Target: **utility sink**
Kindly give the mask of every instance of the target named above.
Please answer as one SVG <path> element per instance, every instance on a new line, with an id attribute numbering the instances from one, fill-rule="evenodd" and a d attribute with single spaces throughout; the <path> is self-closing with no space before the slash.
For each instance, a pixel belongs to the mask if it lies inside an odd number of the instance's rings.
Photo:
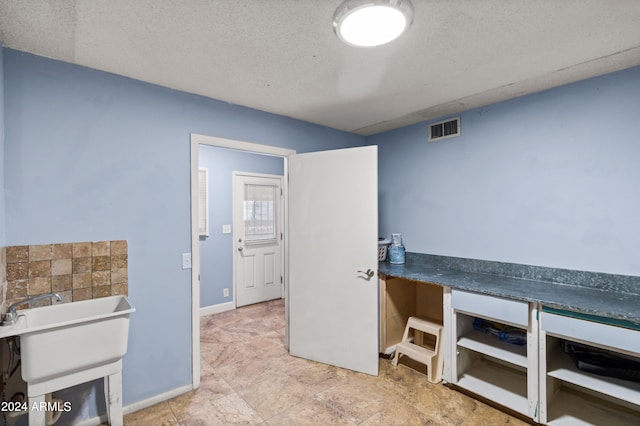
<path id="1" fill-rule="evenodd" d="M 53 392 L 100 378 L 104 379 L 105 400 L 109 425 L 123 426 L 122 395 L 122 358 L 127 350 L 130 314 L 136 310 L 127 297 L 121 295 L 102 298 L 13 311 L 11 306 L 0 328 L 0 338 L 19 336 L 21 342 L 22 376 L 27 385 L 29 407 L 45 407 L 47 395 Z M 30 409 L 28 426 L 43 426 L 47 424 L 46 409 Z M 14 317 L 10 322 L 6 320 L 10 312 Z M 42 296 L 60 297 L 53 293 Z"/>
<path id="2" fill-rule="evenodd" d="M 24 319 L 24 328 L 17 333 L 21 339 L 22 375 L 25 382 L 31 386 L 41 382 L 56 381 L 59 377 L 63 382 L 65 377 L 119 362 L 127 350 L 130 314 L 135 310 L 128 298 L 122 295 L 27 309 L 18 312 Z"/>

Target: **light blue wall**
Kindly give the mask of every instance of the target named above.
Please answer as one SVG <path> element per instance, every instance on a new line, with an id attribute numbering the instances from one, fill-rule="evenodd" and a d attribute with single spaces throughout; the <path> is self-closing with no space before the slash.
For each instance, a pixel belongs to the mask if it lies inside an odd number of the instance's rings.
<path id="1" fill-rule="evenodd" d="M 402 232 L 407 251 L 640 276 L 640 134 L 640 67 L 461 113 L 461 137 L 428 143 L 426 122 L 370 137 L 366 141 L 380 146 L 380 232 L 387 236 L 392 232 Z"/>
<path id="2" fill-rule="evenodd" d="M 4 48 L 5 170 L 5 235 L 7 245 L 119 239 L 129 241 L 129 293 L 138 310 L 132 317 L 129 351 L 124 360 L 124 404 L 130 404 L 191 383 L 190 271 L 181 269 L 181 253 L 190 251 L 189 176 L 189 134 L 193 132 L 291 148 L 301 152 L 363 145 L 365 138 L 354 135 L 11 50 Z M 368 143 L 380 145 L 380 213 L 381 235 L 402 231 L 409 251 L 639 275 L 640 207 L 640 142 L 640 68 L 629 70 L 463 113 L 461 137 L 427 144 L 425 123 L 366 138 Z M 96 412 L 95 396 L 88 396 L 89 405 L 80 417 Z"/>
<path id="3" fill-rule="evenodd" d="M 281 158 L 248 153 L 216 147 L 200 145 L 199 150 L 199 166 L 209 168 L 209 206 L 210 232 L 208 237 L 201 237 L 201 306 L 204 307 L 232 301 L 233 297 L 233 245 L 232 234 L 222 234 L 222 225 L 233 223 L 232 215 L 233 211 L 232 201 L 233 197 L 232 182 L 232 172 L 237 171 L 278 175 L 284 175 L 284 160 Z M 229 297 L 223 297 L 223 288 L 229 288 Z"/>
<path id="4" fill-rule="evenodd" d="M 5 142 L 5 126 L 4 113 L 5 107 L 4 84 L 4 46 L 0 42 L 0 247 L 5 247 L 5 197 L 4 195 L 5 181 L 4 177 L 5 173 L 5 156 L 4 152 Z"/>
<path id="5" fill-rule="evenodd" d="M 290 148 L 302 152 L 364 145 L 363 137 L 141 82 L 8 49 L 4 49 L 5 129 L 6 244 L 11 245 L 126 239 L 129 244 L 129 294 L 138 311 L 132 315 L 128 353 L 124 360 L 124 405 L 140 401 L 191 383 L 191 270 L 181 270 L 181 253 L 190 252 L 190 132 Z M 85 405 L 78 417 L 92 416 L 97 409 L 90 391 Z"/>

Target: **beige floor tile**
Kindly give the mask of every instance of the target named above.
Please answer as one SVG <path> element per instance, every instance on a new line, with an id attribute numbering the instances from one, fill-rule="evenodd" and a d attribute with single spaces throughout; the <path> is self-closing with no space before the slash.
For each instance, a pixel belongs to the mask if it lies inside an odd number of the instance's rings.
<path id="1" fill-rule="evenodd" d="M 387 404 L 384 410 L 378 412 L 359 424 L 362 426 L 383 426 L 400 425 L 404 426 L 423 425 L 444 425 L 444 423 L 439 423 L 434 420 L 427 414 L 423 413 L 418 410 L 409 402 L 396 398 Z"/>
<path id="2" fill-rule="evenodd" d="M 234 343 L 213 343 L 201 342 L 201 356 L 214 368 L 216 368 L 241 362 L 249 358 L 253 358 L 253 353 L 249 352 L 245 347 Z"/>
<path id="3" fill-rule="evenodd" d="M 269 419 L 302 402 L 309 394 L 309 390 L 305 385 L 294 378 L 276 371 L 272 371 L 271 374 L 263 376 L 259 381 L 254 382 L 238 391 L 238 395 L 244 399 L 262 418 Z"/>
<path id="4" fill-rule="evenodd" d="M 270 358 L 257 356 L 253 350 L 245 347 L 241 347 L 236 350 L 233 357 L 229 357 L 225 362 L 214 362 L 210 363 L 211 367 L 215 369 L 216 374 L 220 377 L 224 378 L 236 391 L 245 388 L 255 382 L 260 381 L 274 373 L 282 371 L 283 357 L 274 357 Z"/>
<path id="5" fill-rule="evenodd" d="M 373 414 L 383 412 L 388 405 L 390 400 L 395 400 L 395 397 L 384 390 L 375 387 L 363 388 L 360 382 L 346 382 L 330 388 L 311 397 L 311 399 L 325 406 L 329 411 L 334 412 L 341 418 L 346 418 L 359 423 L 371 417 Z"/>
<path id="6" fill-rule="evenodd" d="M 337 405 L 333 406 L 324 401 L 308 399 L 286 411 L 267 420 L 267 424 L 273 426 L 301 426 L 324 425 L 358 425 L 358 419 L 351 416 L 348 410 L 345 410 L 342 405 Z"/>
<path id="7" fill-rule="evenodd" d="M 253 353 L 255 358 L 276 357 L 289 356 L 288 352 L 285 347 L 283 336 L 278 334 L 274 331 L 264 334 L 258 337 L 239 343 L 242 346 Z"/>
<path id="8" fill-rule="evenodd" d="M 333 425 L 393 426 L 398 425 L 458 425 L 463 426 L 526 425 L 519 420 L 470 397 L 440 384 L 429 384 L 423 367 L 409 362 L 393 367 L 389 360 L 380 359 L 380 375 L 375 377 L 291 356 L 284 347 L 284 302 L 280 300 L 250 306 L 201 318 L 201 385 L 199 389 L 162 404 L 125 416 L 125 426 L 156 426 L 160 425 L 209 426 L 241 424 L 282 426 Z"/>
<path id="9" fill-rule="evenodd" d="M 478 402 L 476 410 L 463 421 L 462 425 L 467 426 L 471 426 L 484 425 L 488 426 L 497 425 L 503 425 L 526 426 L 529 424 L 519 419 L 509 415 L 485 404 L 480 402 Z"/>
<path id="10" fill-rule="evenodd" d="M 307 361 L 304 366 L 286 370 L 286 374 L 290 376 L 295 381 L 304 385 L 308 396 L 316 395 L 329 389 L 342 384 L 348 383 L 351 374 L 345 375 L 340 373 L 348 370 L 343 370 L 329 365 Z"/>
<path id="11" fill-rule="evenodd" d="M 221 425 L 234 425 L 238 424 L 247 425 L 258 425 L 264 423 L 264 420 L 241 398 L 237 394 L 232 394 L 213 401 L 204 401 L 196 406 L 188 412 L 184 413 L 179 418 L 180 425 L 188 426 Z"/>
<path id="12" fill-rule="evenodd" d="M 124 416 L 124 426 L 148 426 L 152 425 L 163 426 L 169 426 L 178 425 L 178 422 L 171 409 L 168 402 L 163 402 L 165 403 L 158 404 Z"/>
<path id="13" fill-rule="evenodd" d="M 223 379 L 210 376 L 202 376 L 200 387 L 196 390 L 180 396 L 169 401 L 169 405 L 176 418 L 179 420 L 189 417 L 189 413 L 196 412 L 202 407 L 206 406 L 214 401 L 233 394 L 233 389 Z"/>
<path id="14" fill-rule="evenodd" d="M 242 313 L 241 309 L 237 309 L 235 310 L 229 311 L 205 317 L 201 319 L 201 328 L 203 333 L 216 328 L 223 329 L 230 325 L 239 325 L 252 323 L 255 320 L 247 316 Z"/>
<path id="15" fill-rule="evenodd" d="M 234 343 L 238 342 L 238 336 L 226 331 L 223 327 L 213 327 L 206 330 L 201 330 L 201 343 L 227 344 Z"/>

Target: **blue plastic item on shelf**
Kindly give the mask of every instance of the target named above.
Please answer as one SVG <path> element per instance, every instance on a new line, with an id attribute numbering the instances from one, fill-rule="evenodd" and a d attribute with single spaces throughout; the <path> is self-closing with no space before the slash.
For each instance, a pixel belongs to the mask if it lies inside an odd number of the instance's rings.
<path id="1" fill-rule="evenodd" d="M 484 332 L 494 336 L 507 343 L 521 346 L 526 345 L 527 341 L 526 333 L 519 329 L 494 322 L 479 318 L 475 318 L 473 322 L 473 329 Z"/>

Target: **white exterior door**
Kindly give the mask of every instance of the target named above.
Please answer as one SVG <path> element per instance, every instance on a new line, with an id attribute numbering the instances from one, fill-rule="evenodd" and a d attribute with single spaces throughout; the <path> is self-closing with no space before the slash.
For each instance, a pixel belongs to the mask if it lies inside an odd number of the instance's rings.
<path id="1" fill-rule="evenodd" d="M 283 232 L 282 209 L 282 177 L 266 175 L 244 174 L 235 172 L 234 177 L 234 274 L 236 307 L 282 298 L 282 244 Z"/>
<path id="2" fill-rule="evenodd" d="M 377 236 L 378 232 L 377 175 L 377 146 L 310 153 L 290 156 L 289 176 L 289 346 L 292 355 L 374 375 L 378 375 L 378 317 Z"/>

